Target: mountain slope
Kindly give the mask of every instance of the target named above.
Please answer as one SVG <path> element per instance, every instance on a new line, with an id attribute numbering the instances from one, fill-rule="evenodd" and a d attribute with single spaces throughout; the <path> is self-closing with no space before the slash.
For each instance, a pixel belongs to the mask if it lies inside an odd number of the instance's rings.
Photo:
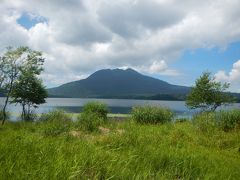
<path id="1" fill-rule="evenodd" d="M 158 94 L 169 94 L 167 95 L 176 94 L 186 94 L 190 89 L 190 88 L 182 86 L 173 85 L 161 80 L 140 74 L 132 69 L 128 69 L 124 70 L 120 69 L 103 69 L 105 70 L 100 70 L 94 73 L 85 79 L 64 84 L 58 87 L 49 89 L 48 91 L 50 96 L 75 97 L 94 97 L 98 98 L 101 97 L 118 98 L 144 96 L 152 96 Z"/>

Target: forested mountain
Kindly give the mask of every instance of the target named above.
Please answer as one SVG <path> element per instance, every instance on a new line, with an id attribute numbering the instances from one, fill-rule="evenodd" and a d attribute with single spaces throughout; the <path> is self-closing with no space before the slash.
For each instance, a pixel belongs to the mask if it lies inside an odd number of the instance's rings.
<path id="1" fill-rule="evenodd" d="M 124 70 L 120 69 L 104 69 L 96 72 L 91 75 L 85 79 L 67 83 L 55 88 L 48 89 L 49 95 L 52 96 L 57 97 L 92 98 L 138 98 L 142 99 L 155 98 L 165 99 L 176 100 L 185 96 L 189 92 L 190 88 L 183 86 L 173 85 L 161 80 L 147 76 L 143 75 L 132 69 L 128 69 Z"/>

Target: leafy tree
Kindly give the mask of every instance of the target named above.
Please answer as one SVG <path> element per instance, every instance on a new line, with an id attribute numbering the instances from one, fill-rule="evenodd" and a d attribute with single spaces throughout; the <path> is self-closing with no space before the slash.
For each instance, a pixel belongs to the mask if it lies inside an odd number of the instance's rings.
<path id="1" fill-rule="evenodd" d="M 45 88 L 42 84 L 42 81 L 34 74 L 31 72 L 27 71 L 23 73 L 22 73 L 14 84 L 13 89 L 11 93 L 11 99 L 12 97 L 11 103 L 21 104 L 22 108 L 22 119 L 25 120 L 30 120 L 32 119 L 31 114 L 32 116 L 32 108 L 37 108 L 39 104 L 45 103 L 45 99 L 47 96 L 47 92 Z"/>
<path id="2" fill-rule="evenodd" d="M 234 98 L 225 92 L 229 87 L 230 85 L 231 84 L 227 83 L 216 82 L 214 77 L 211 76 L 211 73 L 207 72 L 204 72 L 200 78 L 196 80 L 195 85 L 190 92 L 187 97 L 186 104 L 190 109 L 195 109 L 199 108 L 203 111 L 215 111 L 219 106 L 228 104 L 233 102 Z"/>
<path id="3" fill-rule="evenodd" d="M 16 48 L 8 47 L 6 52 L 5 52 L 3 56 L 0 57 L 0 83 L 1 87 L 0 88 L 4 90 L 6 97 L 6 99 L 3 108 L 3 119 L 2 124 L 4 124 L 6 117 L 6 110 L 10 95 L 13 89 L 13 86 L 16 81 L 21 74 L 23 72 L 27 69 L 33 73 L 34 74 L 39 75 L 42 70 L 42 65 L 44 61 L 41 52 L 31 50 L 30 48 L 26 47 L 20 47 Z"/>

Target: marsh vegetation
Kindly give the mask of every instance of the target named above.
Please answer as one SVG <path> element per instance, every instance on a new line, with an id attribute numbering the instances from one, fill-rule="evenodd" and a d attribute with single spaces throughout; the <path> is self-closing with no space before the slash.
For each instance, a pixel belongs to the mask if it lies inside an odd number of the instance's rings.
<path id="1" fill-rule="evenodd" d="M 140 107 L 133 109 L 132 116 L 122 122 L 106 119 L 106 107 L 102 104 L 91 103 L 85 106 L 85 110 L 75 122 L 71 120 L 71 115 L 61 111 L 54 111 L 39 117 L 37 121 L 31 122 L 27 121 L 11 122 L 7 121 L 5 125 L 0 130 L 0 167 L 0 179 L 49 179 L 139 179 L 232 179 L 238 179 L 240 176 L 239 166 L 240 168 L 240 110 L 201 113 L 194 116 L 191 121 L 188 119 L 176 121 L 172 121 L 171 111 L 157 107 Z M 156 117 L 163 117 L 158 121 L 152 121 L 152 117 L 159 119 Z M 143 123 L 142 119 L 149 120 Z"/>

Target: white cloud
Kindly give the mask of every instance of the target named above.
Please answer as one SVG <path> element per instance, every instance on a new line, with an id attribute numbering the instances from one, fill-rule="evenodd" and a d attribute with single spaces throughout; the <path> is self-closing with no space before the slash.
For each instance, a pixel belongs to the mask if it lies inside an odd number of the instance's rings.
<path id="1" fill-rule="evenodd" d="M 239 88 L 240 80 L 240 60 L 239 60 L 234 63 L 232 68 L 229 73 L 226 72 L 222 70 L 217 72 L 215 75 L 217 81 L 229 82 L 231 86 L 230 85 L 230 90 L 233 91 L 235 91 L 240 92 L 240 86 Z"/>
<path id="2" fill-rule="evenodd" d="M 172 69 L 170 69 L 167 64 L 164 60 L 158 60 L 160 61 L 154 60 L 156 61 L 152 61 L 154 62 L 148 66 L 139 66 L 133 67 L 137 70 L 144 73 L 151 74 L 160 75 L 173 76 L 177 76 L 181 74 L 176 70 Z"/>
<path id="3" fill-rule="evenodd" d="M 165 61 L 163 60 L 159 61 L 154 61 L 150 67 L 150 69 L 149 69 L 151 73 L 158 73 L 164 71 L 166 71 L 168 67 Z"/>
<path id="4" fill-rule="evenodd" d="M 60 84 L 61 80 L 67 81 L 74 80 L 101 68 L 118 67 L 131 67 L 140 69 L 143 67 L 152 73 L 158 73 L 166 75 L 178 75 L 179 72 L 171 68 L 171 64 L 179 57 L 184 50 L 191 49 L 213 47 L 225 47 L 231 42 L 240 40 L 240 0 L 213 0 L 197 1 L 183 0 L 180 2 L 177 0 L 135 0 L 137 1 L 125 0 L 114 1 L 106 0 L 90 0 L 86 1 L 78 0 L 46 0 L 36 1 L 28 0 L 24 1 L 20 0 L 2 0 L 0 6 L 0 26 L 1 30 L 0 39 L 0 49 L 10 45 L 28 45 L 37 50 L 43 51 L 46 57 L 44 81 L 48 84 L 55 85 Z M 28 30 L 24 29 L 21 25 L 17 24 L 17 19 L 24 13 L 34 14 L 37 17 L 43 17 L 47 19 L 47 22 L 40 22 Z M 224 74 L 228 77 L 231 75 Z"/>

